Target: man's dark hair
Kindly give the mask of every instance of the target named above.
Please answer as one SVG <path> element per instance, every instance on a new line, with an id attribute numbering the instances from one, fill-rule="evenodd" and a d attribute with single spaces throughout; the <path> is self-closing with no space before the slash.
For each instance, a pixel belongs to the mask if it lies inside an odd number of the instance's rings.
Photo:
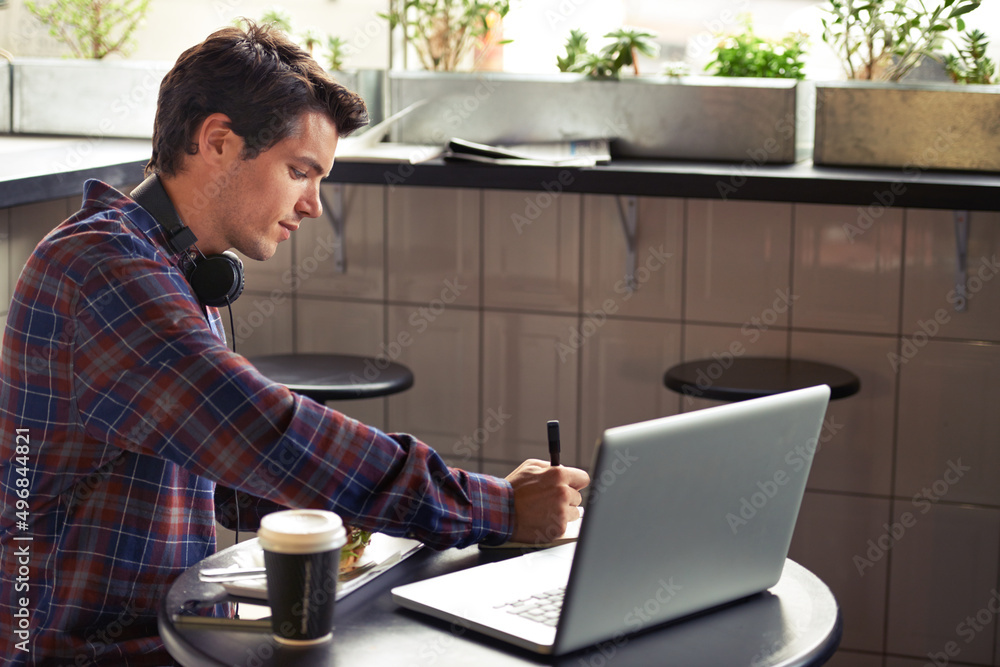
<path id="1" fill-rule="evenodd" d="M 223 113 L 231 119 L 233 131 L 245 141 L 242 159 L 252 159 L 296 131 L 302 114 L 309 111 L 325 113 L 333 122 L 340 137 L 346 136 L 369 121 L 362 98 L 339 84 L 305 51 L 278 29 L 245 21 L 246 29 L 231 27 L 218 30 L 201 43 L 185 51 L 161 82 L 153 133 L 153 152 L 144 172 L 172 175 L 181 170 L 184 154 L 197 154 L 196 131 L 210 114 Z"/>

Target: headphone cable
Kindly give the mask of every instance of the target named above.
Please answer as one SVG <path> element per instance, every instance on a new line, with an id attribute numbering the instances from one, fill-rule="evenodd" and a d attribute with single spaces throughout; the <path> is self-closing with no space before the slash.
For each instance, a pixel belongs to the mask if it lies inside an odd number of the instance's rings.
<path id="1" fill-rule="evenodd" d="M 240 509 L 239 490 L 234 488 L 235 521 L 234 534 L 235 544 L 238 545 L 240 541 Z M 232 334 L 232 351 L 236 355 L 236 339 L 233 314 L 232 309 L 232 305 L 228 297 L 226 303 L 229 314 L 230 322 L 230 330 Z M 235 602 L 234 618 L 239 619 L 239 602 Z"/>

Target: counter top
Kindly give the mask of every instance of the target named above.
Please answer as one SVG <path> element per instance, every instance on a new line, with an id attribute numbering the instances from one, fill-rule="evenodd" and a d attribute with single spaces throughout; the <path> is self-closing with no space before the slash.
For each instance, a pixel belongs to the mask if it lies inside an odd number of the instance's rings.
<path id="1" fill-rule="evenodd" d="M 70 196 L 81 196 L 83 182 L 89 178 L 97 178 L 116 186 L 142 181 L 143 169 L 150 156 L 150 140 L 114 139 L 95 137 L 59 137 L 53 136 L 9 135 L 0 137 L 0 208 L 32 203 Z"/>
<path id="2" fill-rule="evenodd" d="M 330 180 L 345 183 L 454 187 L 577 192 L 584 193 L 786 202 L 976 210 L 1000 210 L 1000 174 L 985 173 L 819 167 L 806 160 L 790 165 L 769 165 L 625 160 L 590 168 L 528 167 L 486 165 L 437 159 L 416 165 L 354 162 L 343 161 L 335 164 Z"/>
<path id="3" fill-rule="evenodd" d="M 739 200 L 838 204 L 860 206 L 895 206 L 967 210 L 1000 210 L 1000 174 L 986 173 L 818 167 L 807 160 L 790 165 L 772 165 L 627 160 L 590 168 L 495 166 L 436 159 L 419 164 L 353 161 L 337 161 L 328 180 L 338 183 L 495 189 Z M 139 182 L 150 153 L 150 141 L 93 137 L 37 137 L 0 135 L 0 208 L 80 194 L 85 178 L 98 178 L 117 186 Z"/>

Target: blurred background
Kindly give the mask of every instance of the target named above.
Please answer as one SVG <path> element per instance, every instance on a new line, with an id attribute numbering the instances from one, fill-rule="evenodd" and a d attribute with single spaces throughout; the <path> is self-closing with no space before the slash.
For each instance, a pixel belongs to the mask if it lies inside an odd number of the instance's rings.
<path id="1" fill-rule="evenodd" d="M 484 68 L 526 73 L 556 72 L 556 56 L 562 52 L 570 29 L 582 29 L 596 45 L 603 34 L 626 25 L 655 33 L 660 52 L 656 59 L 644 58 L 639 62 L 643 73 L 660 74 L 667 63 L 686 62 L 692 74 L 701 74 L 719 35 L 739 31 L 744 16 L 750 16 L 755 31 L 764 37 L 780 37 L 797 30 L 806 33 L 810 39 L 806 73 L 808 79 L 825 80 L 844 78 L 838 63 L 821 37 L 821 7 L 827 3 L 804 0 L 517 0 L 512 0 L 510 12 L 503 23 L 503 38 L 513 40 L 502 48 L 502 54 L 481 64 Z M 389 61 L 389 23 L 379 15 L 388 12 L 389 0 L 289 0 L 279 3 L 244 0 L 152 0 L 144 23 L 137 32 L 137 44 L 129 59 L 174 61 L 181 52 L 215 30 L 242 16 L 258 20 L 269 12 L 277 11 L 289 19 L 293 33 L 300 37 L 310 30 L 323 38 L 338 37 L 345 43 L 346 68 L 386 68 Z M 48 33 L 48 28 L 29 13 L 24 0 L 0 0 L 0 47 L 16 57 L 44 57 L 68 55 L 68 49 Z M 968 18 L 968 25 L 991 34 L 1000 24 L 1000 1 L 988 0 Z M 994 38 L 989 55 L 1000 56 L 1000 40 Z M 407 62 L 410 69 L 420 68 L 412 56 Z M 322 46 L 315 55 L 323 59 Z M 403 66 L 400 57 L 393 66 Z M 48 0 L 37 0 L 44 7 Z"/>

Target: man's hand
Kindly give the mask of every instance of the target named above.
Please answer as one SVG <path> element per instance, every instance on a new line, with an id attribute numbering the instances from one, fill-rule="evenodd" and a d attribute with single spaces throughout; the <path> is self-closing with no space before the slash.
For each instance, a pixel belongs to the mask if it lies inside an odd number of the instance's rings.
<path id="1" fill-rule="evenodd" d="M 505 478 L 513 486 L 515 519 L 512 541 L 528 543 L 542 543 L 554 541 L 565 532 L 567 523 L 580 517 L 579 507 L 582 501 L 580 490 L 589 485 L 590 477 L 585 471 L 573 467 L 551 466 L 548 462 L 530 458 Z"/>

